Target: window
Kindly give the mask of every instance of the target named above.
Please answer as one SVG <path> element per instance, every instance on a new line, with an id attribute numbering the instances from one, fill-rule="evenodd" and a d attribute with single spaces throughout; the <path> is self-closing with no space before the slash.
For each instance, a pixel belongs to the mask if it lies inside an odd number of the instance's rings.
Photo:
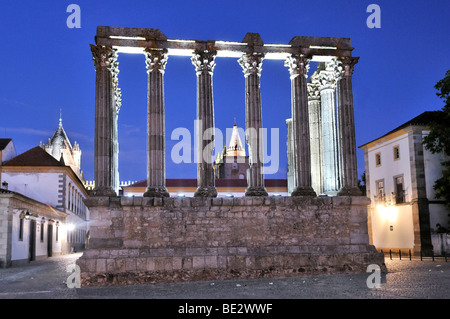
<path id="1" fill-rule="evenodd" d="M 19 220 L 19 241 L 23 241 L 23 226 L 24 220 L 25 219 L 21 218 Z"/>
<path id="2" fill-rule="evenodd" d="M 55 241 L 58 242 L 59 232 L 59 228 L 57 224 L 56 228 L 55 233 L 56 238 L 55 236 Z"/>
<path id="3" fill-rule="evenodd" d="M 405 193 L 403 187 L 403 176 L 397 176 L 399 177 L 394 177 L 395 196 L 396 202 L 397 204 L 406 202 L 405 201 Z"/>
<path id="4" fill-rule="evenodd" d="M 384 188 L 384 180 L 379 180 L 375 182 L 376 184 L 376 200 L 379 201 L 384 201 L 385 197 Z"/>
<path id="5" fill-rule="evenodd" d="M 40 241 L 43 242 L 44 240 L 44 223 L 39 224 L 41 225 L 40 228 Z"/>
<path id="6" fill-rule="evenodd" d="M 393 150 L 393 154 L 394 160 L 395 161 L 400 159 L 400 151 L 399 146 L 394 146 Z"/>
<path id="7" fill-rule="evenodd" d="M 382 166 L 381 165 L 381 153 L 376 153 L 375 155 L 375 159 L 376 167 Z"/>

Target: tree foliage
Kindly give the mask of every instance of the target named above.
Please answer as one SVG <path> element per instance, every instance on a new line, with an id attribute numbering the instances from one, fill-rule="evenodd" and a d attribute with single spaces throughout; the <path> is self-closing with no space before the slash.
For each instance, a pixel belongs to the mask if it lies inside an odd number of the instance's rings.
<path id="1" fill-rule="evenodd" d="M 442 80 L 438 81 L 434 87 L 439 92 L 435 93 L 444 101 L 444 106 L 440 112 L 439 121 L 430 122 L 430 134 L 424 138 L 424 147 L 433 153 L 438 153 L 442 152 L 446 155 L 450 157 L 450 70 L 448 70 Z M 433 187 L 436 192 L 436 198 L 441 198 L 445 199 L 448 206 L 450 207 L 450 160 L 443 162 L 443 168 L 442 177 L 437 180 L 436 181 Z"/>

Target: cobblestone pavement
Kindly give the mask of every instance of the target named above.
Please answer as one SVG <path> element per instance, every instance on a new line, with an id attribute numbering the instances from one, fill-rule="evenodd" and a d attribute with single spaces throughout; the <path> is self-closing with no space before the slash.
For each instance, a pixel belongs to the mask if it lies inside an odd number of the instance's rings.
<path id="1" fill-rule="evenodd" d="M 25 266 L 0 269 L 0 299 L 7 299 L 170 299 L 314 299 L 318 298 L 331 299 L 393 299 L 397 298 L 406 299 L 450 299 L 450 263 L 443 260 L 390 260 L 386 258 L 387 273 L 382 275 L 381 288 L 368 288 L 366 283 L 369 273 L 355 274 L 320 275 L 310 275 L 286 278 L 269 278 L 238 280 L 212 281 L 154 284 L 114 287 L 93 287 L 67 288 L 67 279 L 70 273 L 66 272 L 67 265 L 73 264 L 82 254 L 73 254 L 36 262 Z"/>

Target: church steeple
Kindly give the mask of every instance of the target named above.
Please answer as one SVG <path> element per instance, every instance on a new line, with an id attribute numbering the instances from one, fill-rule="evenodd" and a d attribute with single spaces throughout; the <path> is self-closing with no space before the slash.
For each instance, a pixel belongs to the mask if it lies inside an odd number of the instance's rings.
<path id="1" fill-rule="evenodd" d="M 62 122 L 62 110 L 60 109 L 59 123 L 57 128 L 52 137 L 48 139 L 47 144 L 42 145 L 41 141 L 41 146 L 47 153 L 51 154 L 54 158 L 63 163 L 70 166 L 75 173 L 83 180 L 81 169 L 81 151 L 76 141 L 74 143 L 73 147 L 63 127 Z"/>
<path id="2" fill-rule="evenodd" d="M 228 148 L 227 149 L 226 155 L 229 156 L 246 156 L 245 149 L 242 144 L 239 133 L 238 128 L 236 124 L 236 120 L 235 120 Z"/>

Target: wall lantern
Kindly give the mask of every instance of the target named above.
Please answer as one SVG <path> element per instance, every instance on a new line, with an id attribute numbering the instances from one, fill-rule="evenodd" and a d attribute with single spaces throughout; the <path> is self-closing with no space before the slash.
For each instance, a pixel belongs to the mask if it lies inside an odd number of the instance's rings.
<path id="1" fill-rule="evenodd" d="M 56 221 L 56 227 L 59 227 L 60 223 L 59 225 L 59 221 Z"/>
<path id="2" fill-rule="evenodd" d="M 28 211 L 25 213 L 25 219 L 28 220 L 30 219 L 31 215 Z"/>
<path id="3" fill-rule="evenodd" d="M 3 188 L 7 190 L 8 190 L 8 184 L 5 180 L 2 184 Z"/>
<path id="4" fill-rule="evenodd" d="M 41 222 L 41 223 L 45 223 L 45 221 L 46 221 L 44 217 L 42 217 Z"/>

